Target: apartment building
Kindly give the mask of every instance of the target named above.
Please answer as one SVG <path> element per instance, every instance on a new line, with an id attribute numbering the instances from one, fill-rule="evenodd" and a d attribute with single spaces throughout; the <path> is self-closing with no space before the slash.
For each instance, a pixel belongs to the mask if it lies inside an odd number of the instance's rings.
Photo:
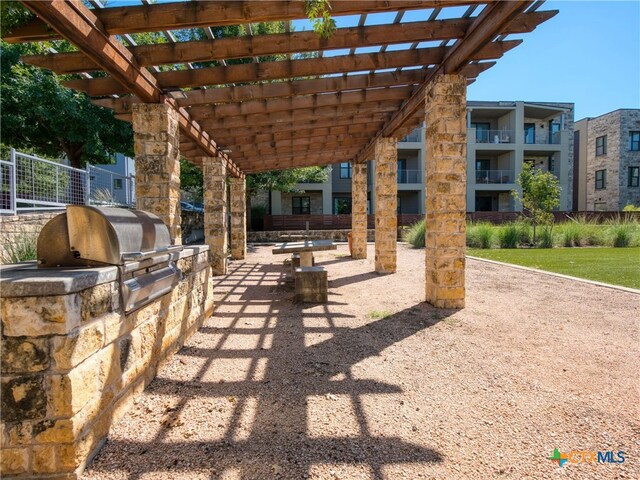
<path id="1" fill-rule="evenodd" d="M 586 118 L 576 122 L 574 138 L 575 177 L 574 200 L 579 211 L 619 211 L 629 204 L 640 206 L 640 109 L 619 109 L 594 118 Z"/>
<path id="2" fill-rule="evenodd" d="M 562 190 L 560 210 L 572 209 L 573 171 L 573 119 L 574 105 L 569 103 L 507 102 L 487 102 L 469 101 L 467 105 L 467 211 L 517 211 L 522 209 L 510 192 L 517 188 L 515 180 L 525 162 L 529 162 L 539 169 L 552 172 L 559 178 Z M 270 192 L 270 210 L 272 215 L 309 214 L 347 214 L 351 212 L 351 165 L 346 162 L 332 165 L 328 180 L 321 184 L 300 184 L 298 193 Z M 424 176 L 425 162 L 424 125 L 398 142 L 398 214 L 424 214 L 425 202 Z M 369 161 L 368 166 L 368 207 L 371 214 L 375 207 L 375 162 Z"/>

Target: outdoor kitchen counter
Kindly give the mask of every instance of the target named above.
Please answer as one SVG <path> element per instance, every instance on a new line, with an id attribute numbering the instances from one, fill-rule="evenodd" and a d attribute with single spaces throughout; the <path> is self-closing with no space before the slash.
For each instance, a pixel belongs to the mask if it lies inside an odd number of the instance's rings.
<path id="1" fill-rule="evenodd" d="M 0 265 L 0 298 L 63 295 L 78 292 L 99 285 L 112 282 L 118 280 L 118 270 L 117 266 L 93 267 L 65 268 L 38 268 L 35 260 L 16 264 Z M 182 251 L 171 253 L 172 261 L 177 262 L 181 259 L 198 255 L 209 250 L 209 246 L 205 245 L 184 246 Z"/>
<path id="2" fill-rule="evenodd" d="M 125 313 L 121 300 L 119 270 L 117 266 L 94 268 L 37 268 L 35 261 L 0 267 L 1 324 L 2 417 L 0 453 L 2 477 L 50 478 L 79 478 L 86 463 L 105 441 L 111 426 L 124 414 L 153 378 L 162 360 L 179 349 L 213 311 L 213 283 L 208 246 L 186 246 L 182 251 L 172 253 L 176 266 L 182 272 L 174 288 L 139 308 Z"/>

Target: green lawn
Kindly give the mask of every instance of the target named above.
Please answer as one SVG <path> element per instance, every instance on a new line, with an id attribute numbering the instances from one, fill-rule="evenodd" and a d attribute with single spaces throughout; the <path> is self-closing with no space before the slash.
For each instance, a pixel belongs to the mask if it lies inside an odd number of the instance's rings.
<path id="1" fill-rule="evenodd" d="M 640 289 L 640 247 L 628 248 L 615 248 L 595 247 L 593 248 L 565 248 L 543 249 L 467 249 L 468 255 L 549 271 L 632 288 Z"/>

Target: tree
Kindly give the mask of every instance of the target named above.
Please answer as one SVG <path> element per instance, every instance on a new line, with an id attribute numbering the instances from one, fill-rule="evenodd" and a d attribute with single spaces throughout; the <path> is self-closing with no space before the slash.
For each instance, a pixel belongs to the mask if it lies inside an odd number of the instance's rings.
<path id="1" fill-rule="evenodd" d="M 533 227 L 533 242 L 536 243 L 536 225 L 552 225 L 554 220 L 552 211 L 560 205 L 560 195 L 561 189 L 558 178 L 550 172 L 544 172 L 539 169 L 534 169 L 532 164 L 525 162 L 523 165 L 523 170 L 518 176 L 516 183 L 522 188 L 522 196 L 516 190 L 512 191 L 512 195 L 522 203 L 524 210 L 529 212 Z"/>

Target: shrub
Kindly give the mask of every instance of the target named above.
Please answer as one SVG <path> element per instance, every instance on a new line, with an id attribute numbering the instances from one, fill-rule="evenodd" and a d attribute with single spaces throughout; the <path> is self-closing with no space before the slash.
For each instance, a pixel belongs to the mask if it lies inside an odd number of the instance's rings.
<path id="1" fill-rule="evenodd" d="M 538 241 L 538 246 L 541 248 L 553 248 L 554 239 L 553 234 L 552 227 L 547 226 L 542 229 L 539 236 Z"/>
<path id="2" fill-rule="evenodd" d="M 412 225 L 409 229 L 404 232 L 404 239 L 415 248 L 423 248 L 425 245 L 425 219 L 419 221 Z"/>
<path id="3" fill-rule="evenodd" d="M 636 207 L 635 205 L 631 204 L 627 204 L 623 209 L 624 212 L 631 212 L 640 211 L 640 206 Z"/>
<path id="4" fill-rule="evenodd" d="M 4 245 L 4 250 L 0 258 L 0 263 L 5 264 L 16 263 L 33 260 L 36 260 L 37 256 L 37 251 L 36 247 L 37 241 L 37 236 L 33 234 L 23 234 L 18 236 L 12 241 L 9 242 Z"/>
<path id="5" fill-rule="evenodd" d="M 510 249 L 517 248 L 519 243 L 519 237 L 520 233 L 517 225 L 513 224 L 509 224 L 500 229 L 498 233 L 498 237 L 500 248 L 505 248 Z"/>
<path id="6" fill-rule="evenodd" d="M 586 225 L 575 222 L 570 221 L 563 224 L 559 226 L 559 232 L 562 240 L 562 244 L 566 247 L 576 247 L 580 246 L 584 243 L 584 239 L 586 235 Z"/>
<path id="7" fill-rule="evenodd" d="M 532 228 L 530 224 L 524 221 L 517 222 L 518 237 L 518 241 L 520 245 L 533 245 L 532 234 Z"/>
<path id="8" fill-rule="evenodd" d="M 634 230 L 634 226 L 630 223 L 620 223 L 611 227 L 612 239 L 612 243 L 614 247 L 626 247 L 630 246 L 632 241 Z"/>
<path id="9" fill-rule="evenodd" d="M 495 226 L 486 222 L 480 222 L 482 223 L 470 224 L 467 229 L 467 245 L 470 247 L 487 249 L 492 247 L 495 233 Z"/>

